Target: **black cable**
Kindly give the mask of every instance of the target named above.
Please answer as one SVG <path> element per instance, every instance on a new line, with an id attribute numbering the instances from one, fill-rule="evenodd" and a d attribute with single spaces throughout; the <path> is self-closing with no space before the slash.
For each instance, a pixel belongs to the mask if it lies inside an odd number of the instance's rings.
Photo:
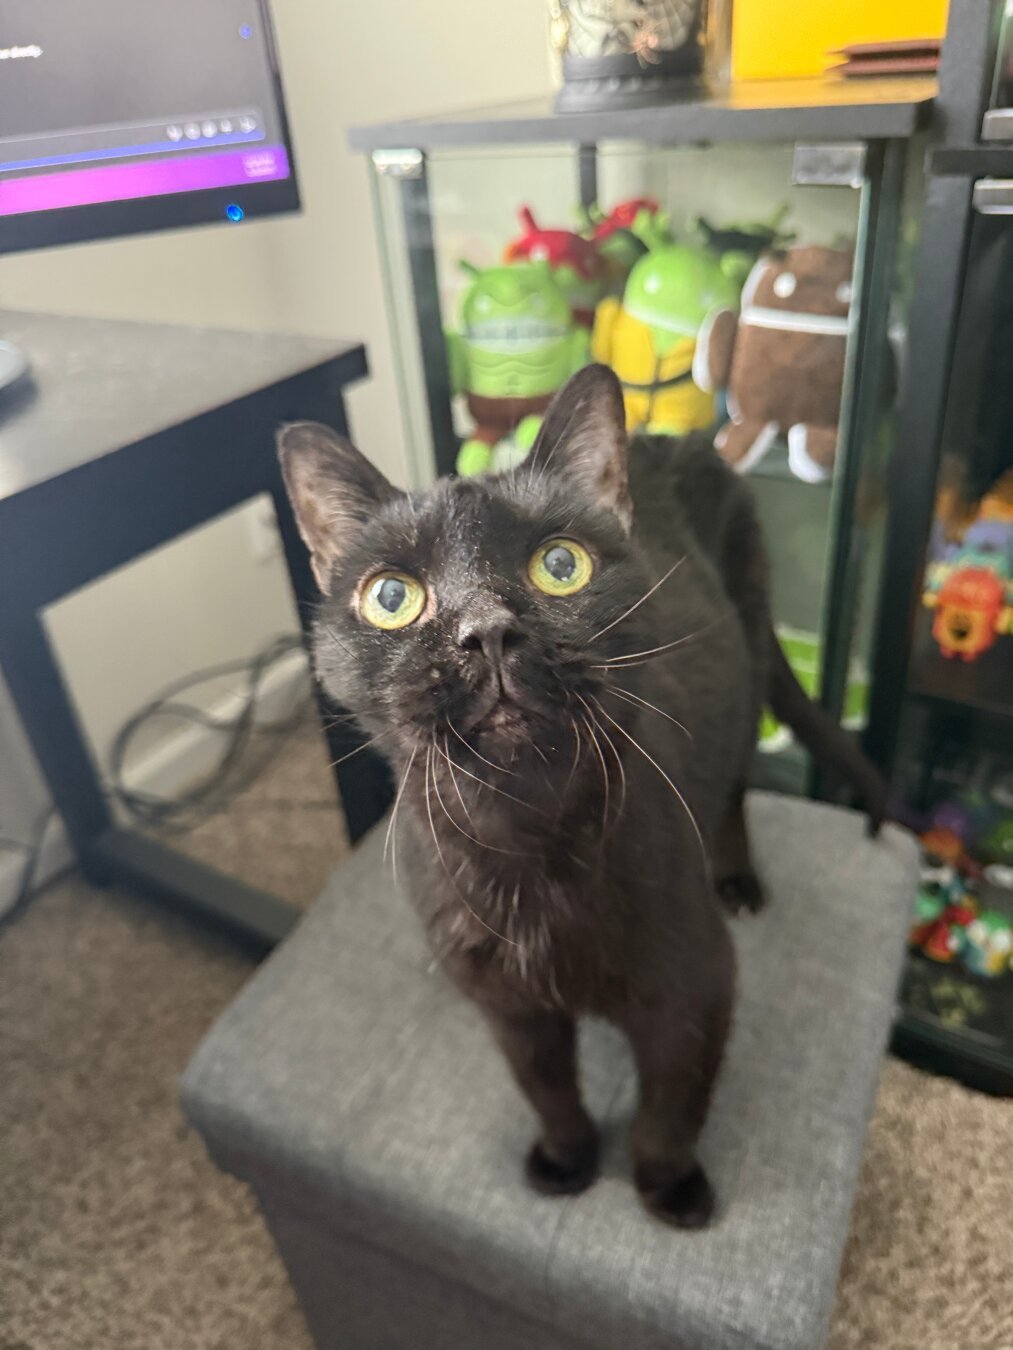
<path id="1" fill-rule="evenodd" d="M 251 659 L 234 660 L 200 670 L 174 681 L 128 719 L 116 734 L 110 753 L 109 793 L 137 823 L 164 833 L 185 833 L 228 806 L 256 780 L 290 735 L 306 722 L 315 702 L 310 688 L 289 715 L 273 721 L 259 722 L 256 716 L 263 682 L 271 668 L 293 651 L 303 649 L 299 635 L 287 635 L 273 640 Z M 123 771 L 132 743 L 142 728 L 160 717 L 170 717 L 215 731 L 225 738 L 223 750 L 215 766 L 201 780 L 173 798 L 127 787 Z M 54 806 L 47 806 L 28 841 L 0 836 L 0 850 L 23 853 L 24 860 L 14 899 L 0 919 L 1 927 L 21 912 L 34 892 L 45 834 L 56 813 Z M 234 718 L 220 718 L 178 698 L 188 690 L 214 679 L 245 674 L 246 685 L 241 704 Z M 255 802 L 257 809 L 336 809 L 334 800 L 273 798 Z"/>
<path id="2" fill-rule="evenodd" d="M 0 837 L 0 848 L 24 853 L 24 861 L 13 900 L 0 918 L 0 927 L 5 926 L 21 913 L 33 893 L 46 832 L 55 814 L 55 807 L 47 806 L 40 816 L 29 842 Z"/>
<path id="3" fill-rule="evenodd" d="M 255 781 L 283 743 L 305 720 L 312 697 L 310 690 L 291 713 L 276 721 L 260 722 L 256 716 L 263 682 L 273 665 L 304 645 L 298 635 L 278 637 L 251 659 L 232 661 L 201 670 L 174 681 L 127 720 L 115 737 L 110 752 L 109 792 L 136 822 L 164 833 L 184 833 L 226 807 Z M 206 727 L 224 737 L 223 751 L 214 767 L 191 787 L 171 798 L 126 786 L 123 772 L 132 742 L 143 727 L 164 716 Z M 178 698 L 185 692 L 212 679 L 245 674 L 247 684 L 236 716 L 222 719 Z M 310 805 L 277 801 L 266 805 Z"/>

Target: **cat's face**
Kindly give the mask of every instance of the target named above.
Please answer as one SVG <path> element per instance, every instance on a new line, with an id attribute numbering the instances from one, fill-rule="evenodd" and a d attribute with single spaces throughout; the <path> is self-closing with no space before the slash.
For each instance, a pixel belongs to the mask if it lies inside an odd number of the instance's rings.
<path id="1" fill-rule="evenodd" d="M 630 540 L 621 398 L 612 375 L 599 367 L 582 372 L 556 400 L 530 459 L 511 473 L 477 480 L 442 480 L 426 492 L 396 492 L 354 449 L 314 424 L 297 424 L 282 432 L 281 447 L 287 482 L 326 597 L 316 631 L 316 664 L 323 685 L 379 740 L 376 747 L 398 761 L 419 748 L 506 766 L 529 758 L 559 772 L 573 762 L 576 727 L 592 719 L 609 658 L 651 647 L 640 610 L 614 623 L 649 590 L 650 581 Z"/>

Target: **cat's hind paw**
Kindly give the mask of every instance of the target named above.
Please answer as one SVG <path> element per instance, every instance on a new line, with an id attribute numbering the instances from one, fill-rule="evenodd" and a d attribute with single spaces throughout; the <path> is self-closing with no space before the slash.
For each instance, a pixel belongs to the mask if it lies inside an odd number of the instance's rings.
<path id="1" fill-rule="evenodd" d="M 751 913 L 758 913 L 765 907 L 766 899 L 761 883 L 753 872 L 745 871 L 719 879 L 717 883 L 717 890 L 723 905 L 730 914 L 737 915 L 745 910 Z"/>

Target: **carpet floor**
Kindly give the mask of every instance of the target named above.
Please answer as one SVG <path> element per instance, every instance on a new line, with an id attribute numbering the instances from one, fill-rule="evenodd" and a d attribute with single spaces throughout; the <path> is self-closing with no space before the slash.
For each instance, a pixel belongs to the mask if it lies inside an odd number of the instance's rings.
<path id="1" fill-rule="evenodd" d="M 261 1219 L 244 1187 L 215 1170 L 177 1107 L 177 1079 L 199 1038 L 251 972 L 254 963 L 232 944 L 136 896 L 95 890 L 73 875 L 39 895 L 0 938 L 0 1350 L 309 1350 L 308 1333 Z M 886 1060 L 866 1154 L 830 1341 L 831 1350 L 1013 1350 L 1013 1106 Z M 206 824 L 186 841 L 187 849 L 303 903 L 310 899 L 345 848 L 322 755 L 314 742 L 300 736 L 229 812 Z"/>

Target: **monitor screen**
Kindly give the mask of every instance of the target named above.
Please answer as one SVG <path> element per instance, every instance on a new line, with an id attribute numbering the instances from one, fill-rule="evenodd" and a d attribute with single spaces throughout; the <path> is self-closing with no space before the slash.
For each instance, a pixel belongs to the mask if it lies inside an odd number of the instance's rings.
<path id="1" fill-rule="evenodd" d="M 0 253 L 74 241 L 217 220 L 238 223 L 245 218 L 298 208 L 298 192 L 266 0 L 0 0 Z"/>

